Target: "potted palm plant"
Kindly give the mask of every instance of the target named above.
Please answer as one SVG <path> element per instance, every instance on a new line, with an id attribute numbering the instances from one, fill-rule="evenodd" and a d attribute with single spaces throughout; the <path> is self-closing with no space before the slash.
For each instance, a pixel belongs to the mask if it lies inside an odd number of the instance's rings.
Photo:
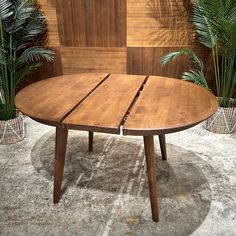
<path id="1" fill-rule="evenodd" d="M 236 103 L 235 99 L 236 85 L 236 10 L 236 0 L 197 0 L 192 3 L 192 22 L 200 43 L 211 50 L 212 61 L 213 65 L 216 88 L 216 94 L 218 98 L 219 108 L 217 112 L 205 122 L 205 128 L 213 132 L 220 133 L 230 133 L 236 131 Z M 191 61 L 192 68 L 182 74 L 182 79 L 192 81 L 205 88 L 209 89 L 207 81 L 204 75 L 203 61 L 190 49 L 185 48 L 178 51 L 168 53 L 161 60 L 161 64 L 164 65 L 171 60 L 175 60 L 178 56 L 185 55 L 189 56 L 189 60 Z"/>
<path id="2" fill-rule="evenodd" d="M 24 126 L 22 116 L 15 108 L 14 101 L 17 86 L 24 77 L 41 66 L 43 61 L 52 61 L 54 58 L 54 54 L 51 50 L 45 49 L 47 38 L 45 37 L 46 27 L 46 20 L 36 0 L 0 0 L 0 144 L 13 143 L 21 140 L 24 136 Z"/>

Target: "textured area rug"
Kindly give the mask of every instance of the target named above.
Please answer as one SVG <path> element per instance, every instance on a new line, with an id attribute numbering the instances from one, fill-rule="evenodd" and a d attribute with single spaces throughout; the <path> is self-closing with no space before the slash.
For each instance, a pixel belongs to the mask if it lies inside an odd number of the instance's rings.
<path id="1" fill-rule="evenodd" d="M 158 198 L 160 217 L 160 222 L 154 223 L 151 219 L 151 213 L 144 151 L 142 137 L 126 137 L 94 133 L 94 152 L 88 152 L 88 136 L 86 132 L 70 131 L 68 141 L 63 184 L 63 194 L 59 204 L 52 204 L 55 131 L 53 128 L 39 124 L 29 119 L 27 123 L 27 138 L 21 142 L 14 145 L 0 146 L 0 187 L 1 191 L 0 202 L 0 235 L 7 235 L 123 235 L 127 236 L 136 235 L 236 235 L 236 170 L 236 158 L 235 154 L 236 144 L 236 137 L 232 135 L 215 135 L 207 132 L 199 127 L 175 134 L 167 135 L 167 143 L 168 161 L 161 161 L 158 139 L 155 139 L 157 166 Z M 216 227 L 219 223 L 220 227 Z"/>

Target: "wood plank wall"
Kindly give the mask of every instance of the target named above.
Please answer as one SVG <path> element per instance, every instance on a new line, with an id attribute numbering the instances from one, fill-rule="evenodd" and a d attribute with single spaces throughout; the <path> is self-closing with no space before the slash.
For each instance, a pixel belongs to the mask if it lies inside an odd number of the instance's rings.
<path id="1" fill-rule="evenodd" d="M 55 62 L 45 66 L 28 80 L 26 84 L 45 78 L 56 75 L 65 74 L 70 74 L 80 72 L 106 72 L 117 73 L 162 75 L 180 78 L 181 73 L 189 67 L 188 61 L 184 58 L 179 59 L 176 63 L 171 63 L 165 67 L 161 67 L 159 61 L 162 56 L 171 51 L 186 47 L 194 48 L 204 61 L 206 70 L 210 81 L 211 67 L 209 60 L 209 52 L 198 44 L 192 29 L 188 13 L 190 0 L 65 0 L 39 0 L 48 20 L 49 38 L 50 46 L 56 53 L 56 58 Z"/>

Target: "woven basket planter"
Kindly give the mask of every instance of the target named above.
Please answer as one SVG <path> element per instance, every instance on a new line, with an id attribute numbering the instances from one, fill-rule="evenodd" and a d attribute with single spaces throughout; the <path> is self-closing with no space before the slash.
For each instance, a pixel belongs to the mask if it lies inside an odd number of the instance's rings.
<path id="1" fill-rule="evenodd" d="M 232 99 L 231 103 L 231 107 L 227 108 L 219 107 L 217 111 L 209 118 L 204 122 L 204 127 L 208 130 L 215 133 L 224 134 L 229 134 L 235 132 L 236 132 L 236 100 L 234 100 Z"/>
<path id="2" fill-rule="evenodd" d="M 16 111 L 17 117 L 13 119 L 7 120 L 0 120 L 0 144 L 10 144 L 15 143 L 21 140 L 25 137 L 25 128 L 24 123 L 23 116 L 20 112 Z"/>

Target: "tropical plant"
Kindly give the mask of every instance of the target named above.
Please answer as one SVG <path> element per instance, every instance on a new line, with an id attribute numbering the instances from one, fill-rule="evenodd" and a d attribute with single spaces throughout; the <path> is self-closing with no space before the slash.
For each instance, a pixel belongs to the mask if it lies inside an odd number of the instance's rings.
<path id="1" fill-rule="evenodd" d="M 0 120 L 6 120 L 14 118 L 16 115 L 14 111 L 14 101 L 16 88 L 19 83 L 24 77 L 40 67 L 43 61 L 52 61 L 54 58 L 54 54 L 51 50 L 45 49 L 47 41 L 47 37 L 45 37 L 46 27 L 46 20 L 36 0 L 0 0 Z"/>
<path id="2" fill-rule="evenodd" d="M 183 72 L 181 76 L 183 80 L 187 80 L 192 81 L 199 85 L 208 89 L 209 89 L 207 81 L 204 75 L 204 66 L 202 60 L 199 58 L 197 56 L 192 50 L 188 48 L 186 48 L 173 52 L 171 52 L 162 57 L 161 62 L 162 65 L 166 65 L 170 60 L 174 61 L 178 57 L 183 55 L 187 55 L 191 64 L 193 68 L 193 71 L 191 68 L 189 71 Z"/>
<path id="3" fill-rule="evenodd" d="M 212 58 L 217 94 L 219 98 L 219 105 L 223 107 L 228 107 L 230 104 L 230 99 L 234 98 L 236 90 L 236 16 L 236 0 L 197 0 L 192 3 L 192 20 L 199 42 L 205 46 L 211 49 L 212 54 Z M 203 63 L 195 54 L 191 49 L 183 49 L 178 51 L 167 54 L 161 60 L 161 64 L 164 65 L 171 60 L 175 60 L 179 56 L 184 54 L 189 56 L 190 61 L 193 62 L 193 70 L 191 70 L 182 74 L 182 79 L 190 80 L 204 87 L 208 87 L 203 71 Z"/>

